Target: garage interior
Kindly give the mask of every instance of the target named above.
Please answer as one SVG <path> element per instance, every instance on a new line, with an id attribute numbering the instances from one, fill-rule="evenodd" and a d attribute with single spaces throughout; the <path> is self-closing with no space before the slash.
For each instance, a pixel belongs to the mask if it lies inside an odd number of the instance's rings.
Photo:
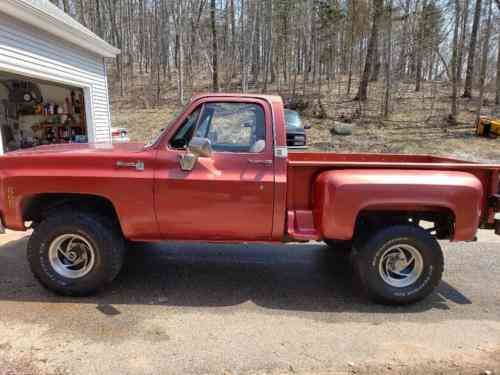
<path id="1" fill-rule="evenodd" d="M 67 86 L 52 82 L 42 81 L 0 71 L 0 127 L 3 151 L 8 152 L 42 145 L 66 143 L 88 143 L 84 97 L 84 91 L 80 88 Z"/>

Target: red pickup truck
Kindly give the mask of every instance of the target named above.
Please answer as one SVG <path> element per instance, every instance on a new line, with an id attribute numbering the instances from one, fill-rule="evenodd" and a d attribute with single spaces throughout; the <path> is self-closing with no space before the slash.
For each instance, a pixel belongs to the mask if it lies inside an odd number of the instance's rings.
<path id="1" fill-rule="evenodd" d="M 28 259 L 33 273 L 44 286 L 64 295 L 87 295 L 115 278 L 122 265 L 127 241 L 155 241 L 170 240 L 230 242 L 257 242 L 324 241 L 334 251 L 348 251 L 368 296 L 382 303 L 405 304 L 419 300 L 430 294 L 442 278 L 443 257 L 438 240 L 473 241 L 479 228 L 491 229 L 500 235 L 500 221 L 494 218 L 500 210 L 500 165 L 475 163 L 429 156 L 317 153 L 288 153 L 283 104 L 279 96 L 212 94 L 195 97 L 180 116 L 152 144 L 83 145 L 79 144 L 46 146 L 10 153 L 0 158 L 0 209 L 2 226 L 15 230 L 34 229 L 28 245 Z"/>

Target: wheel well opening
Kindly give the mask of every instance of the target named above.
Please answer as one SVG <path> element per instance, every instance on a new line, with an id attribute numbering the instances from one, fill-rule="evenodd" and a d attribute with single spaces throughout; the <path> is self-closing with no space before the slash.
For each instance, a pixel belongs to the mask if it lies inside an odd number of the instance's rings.
<path id="1" fill-rule="evenodd" d="M 119 222 L 117 213 L 111 201 L 101 196 L 82 194 L 60 193 L 45 193 L 33 196 L 25 200 L 22 205 L 22 215 L 24 222 L 31 222 L 35 225 L 42 221 L 56 210 L 66 208 L 70 208 L 75 210 L 96 213 L 111 220 L 115 223 Z"/>
<path id="2" fill-rule="evenodd" d="M 449 239 L 453 237 L 454 231 L 455 217 L 453 212 L 447 208 L 434 208 L 420 211 L 394 210 L 365 210 L 359 213 L 356 221 L 355 230 L 355 236 L 363 232 L 373 232 L 389 226 L 402 225 L 414 225 L 422 228 L 438 239 Z"/>

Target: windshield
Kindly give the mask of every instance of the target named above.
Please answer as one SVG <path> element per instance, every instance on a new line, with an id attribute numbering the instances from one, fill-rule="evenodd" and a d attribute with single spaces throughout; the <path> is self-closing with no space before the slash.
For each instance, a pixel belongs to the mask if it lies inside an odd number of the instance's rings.
<path id="1" fill-rule="evenodd" d="M 146 147 L 150 147 L 154 145 L 166 130 L 170 128 L 170 127 L 175 121 L 178 117 L 179 115 L 183 113 L 183 111 L 175 111 L 169 116 L 171 119 L 166 126 L 162 127 L 155 135 L 151 137 L 149 142 L 144 146 Z"/>
<path id="2" fill-rule="evenodd" d="M 298 128 L 302 127 L 302 123 L 298 112 L 286 109 L 285 110 L 285 117 L 286 127 L 291 128 Z"/>

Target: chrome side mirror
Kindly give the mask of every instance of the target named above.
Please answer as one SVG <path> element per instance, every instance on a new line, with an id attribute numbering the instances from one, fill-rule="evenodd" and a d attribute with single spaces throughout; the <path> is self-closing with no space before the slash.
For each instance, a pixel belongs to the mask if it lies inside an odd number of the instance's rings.
<path id="1" fill-rule="evenodd" d="M 190 142 L 188 146 L 188 151 L 200 157 L 211 157 L 212 155 L 212 148 L 210 140 L 208 138 L 194 137 L 193 137 Z"/>
<path id="2" fill-rule="evenodd" d="M 183 171 L 192 171 L 199 157 L 212 157 L 212 149 L 210 140 L 206 138 L 193 137 L 188 145 L 187 152 L 181 156 L 180 161 L 180 166 Z"/>

